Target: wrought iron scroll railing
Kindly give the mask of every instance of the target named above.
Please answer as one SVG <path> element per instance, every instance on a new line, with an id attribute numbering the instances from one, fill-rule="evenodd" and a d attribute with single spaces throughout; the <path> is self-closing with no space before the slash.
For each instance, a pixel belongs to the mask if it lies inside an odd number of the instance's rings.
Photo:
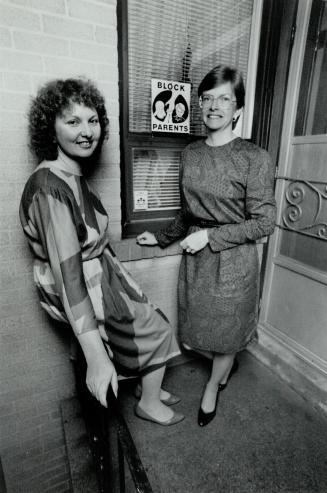
<path id="1" fill-rule="evenodd" d="M 286 181 L 282 205 L 282 210 L 281 223 L 277 225 L 284 229 L 316 238 L 323 240 L 327 240 L 327 182 L 322 182 L 309 180 L 295 179 L 283 176 L 278 176 L 277 179 Z"/>
<path id="2" fill-rule="evenodd" d="M 126 477 L 125 462 L 129 469 L 129 483 L 132 483 L 137 493 L 152 493 L 153 491 L 129 430 L 121 411 L 119 403 L 110 386 L 107 393 L 108 408 L 104 408 L 89 392 L 85 384 L 85 363 L 77 359 L 74 364 L 77 391 L 85 421 L 88 434 L 90 438 L 91 448 L 97 475 L 100 493 L 126 493 Z M 131 484 L 128 490 L 131 491 Z"/>

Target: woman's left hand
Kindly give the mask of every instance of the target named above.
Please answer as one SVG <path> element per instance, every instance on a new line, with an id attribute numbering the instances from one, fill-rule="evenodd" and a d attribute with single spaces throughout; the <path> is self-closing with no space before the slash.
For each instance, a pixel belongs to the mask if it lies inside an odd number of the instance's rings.
<path id="1" fill-rule="evenodd" d="M 202 229 L 187 236 L 180 244 L 181 247 L 188 253 L 194 254 L 195 253 L 204 248 L 208 243 L 209 242 L 208 237 L 208 233 L 206 229 Z"/>

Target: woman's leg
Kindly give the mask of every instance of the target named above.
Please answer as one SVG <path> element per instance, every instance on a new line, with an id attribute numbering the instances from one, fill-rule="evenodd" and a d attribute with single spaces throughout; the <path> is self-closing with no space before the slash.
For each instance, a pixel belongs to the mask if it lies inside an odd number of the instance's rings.
<path id="1" fill-rule="evenodd" d="M 214 353 L 210 351 L 202 350 L 198 349 L 194 349 L 195 352 L 207 358 L 208 359 L 213 360 L 214 356 L 215 353 Z"/>
<path id="2" fill-rule="evenodd" d="M 223 355 L 215 353 L 213 359 L 211 375 L 207 383 L 202 399 L 201 406 L 202 410 L 206 413 L 210 413 L 215 409 L 216 399 L 219 384 L 222 383 L 226 373 L 228 377 L 228 375 L 234 360 L 235 354 L 229 354 Z"/>
<path id="3" fill-rule="evenodd" d="M 229 366 L 226 371 L 223 377 L 219 383 L 225 385 L 226 384 L 230 374 L 231 370 L 233 366 L 234 360 L 237 364 L 237 361 L 235 359 L 235 354 L 234 354 Z"/>
<path id="4" fill-rule="evenodd" d="M 162 403 L 160 399 L 161 395 L 161 386 L 165 371 L 166 367 L 163 366 L 147 374 L 142 377 L 142 394 L 140 399 L 139 404 L 142 410 L 146 412 L 156 419 L 162 421 L 166 421 L 173 417 L 174 411 L 169 407 Z"/>

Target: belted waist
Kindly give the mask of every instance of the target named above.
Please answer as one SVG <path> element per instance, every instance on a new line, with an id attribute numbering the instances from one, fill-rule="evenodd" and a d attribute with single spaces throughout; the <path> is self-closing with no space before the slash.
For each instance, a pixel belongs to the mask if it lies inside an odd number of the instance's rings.
<path id="1" fill-rule="evenodd" d="M 197 226 L 203 228 L 209 228 L 218 227 L 219 225 L 219 223 L 217 221 L 213 220 L 207 220 L 194 217 L 191 220 L 191 225 Z"/>

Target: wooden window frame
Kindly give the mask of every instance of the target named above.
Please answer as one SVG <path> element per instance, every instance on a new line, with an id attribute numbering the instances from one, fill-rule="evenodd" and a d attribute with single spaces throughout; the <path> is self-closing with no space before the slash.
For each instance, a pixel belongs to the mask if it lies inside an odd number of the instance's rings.
<path id="1" fill-rule="evenodd" d="M 145 230 L 155 231 L 167 225 L 174 217 L 179 209 L 133 212 L 133 171 L 130 165 L 132 161 L 132 152 L 133 148 L 141 147 L 147 149 L 162 147 L 163 141 L 161 137 L 165 136 L 165 147 L 182 150 L 191 142 L 204 137 L 185 134 L 176 134 L 172 136 L 165 133 L 152 134 L 144 132 L 129 132 L 129 97 L 127 80 L 129 75 L 128 66 L 128 0 L 118 0 L 117 5 L 118 38 L 119 99 L 120 103 L 120 144 L 121 166 L 121 188 L 122 238 L 130 238 Z M 258 53 L 251 57 L 253 43 L 258 43 L 260 32 L 255 24 L 250 39 L 248 66 L 254 66 L 253 75 L 249 69 L 248 73 L 251 78 L 251 83 L 255 85 Z M 243 129 L 246 139 L 251 133 L 254 103 L 254 90 L 247 91 L 247 105 L 250 109 L 243 123 Z M 263 0 L 254 0 L 254 7 L 253 20 L 256 16 L 260 18 Z"/>
<path id="2" fill-rule="evenodd" d="M 117 5 L 118 33 L 119 73 L 120 124 L 121 182 L 122 220 L 122 237 L 125 238 L 133 237 L 144 230 L 154 231 L 168 224 L 174 217 L 178 209 L 158 211 L 133 212 L 133 198 L 132 194 L 133 184 L 132 168 L 129 166 L 132 161 L 132 149 L 136 147 L 149 148 L 155 148 L 162 145 L 162 136 L 165 135 L 165 145 L 171 148 L 183 150 L 187 144 L 196 139 L 194 136 L 184 135 L 167 136 L 167 134 L 161 134 L 155 135 L 147 133 L 131 133 L 128 128 L 129 114 L 128 85 L 123 83 L 128 79 L 128 21 L 127 17 L 128 13 L 127 6 L 128 0 L 120 0 Z"/>

